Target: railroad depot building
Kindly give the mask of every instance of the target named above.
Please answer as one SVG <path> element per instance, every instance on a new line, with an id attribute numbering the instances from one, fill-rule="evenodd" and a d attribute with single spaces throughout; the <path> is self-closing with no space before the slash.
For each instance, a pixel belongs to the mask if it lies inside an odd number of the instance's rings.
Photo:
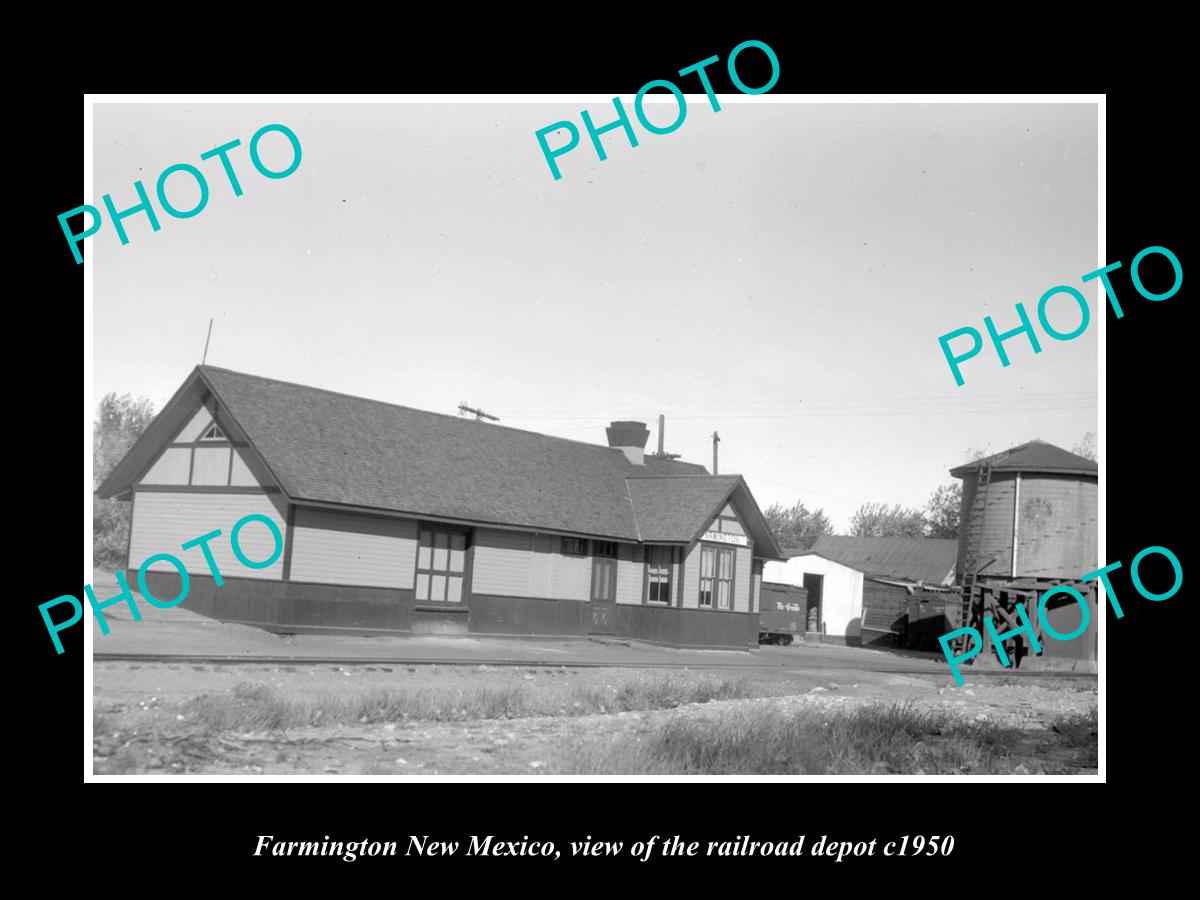
<path id="1" fill-rule="evenodd" d="M 185 563 L 191 583 L 184 607 L 207 616 L 284 633 L 464 633 L 510 635 L 609 635 L 681 647 L 754 648 L 758 643 L 758 600 L 764 561 L 784 558 L 742 476 L 709 474 L 702 466 L 644 453 L 649 432 L 641 422 L 614 422 L 607 428 L 608 446 L 584 443 L 205 366 L 197 367 L 95 493 L 133 504 L 126 573 L 132 585 L 144 559 L 170 552 Z M 267 568 L 254 570 L 237 562 L 228 539 L 233 524 L 248 514 L 264 515 L 277 525 L 284 542 L 279 558 Z M 265 523 L 250 523 L 240 533 L 239 546 L 255 562 L 270 558 L 276 543 Z M 146 569 L 151 594 L 168 599 L 179 595 L 182 576 L 165 560 Z M 199 547 L 181 551 L 181 545 L 218 528 L 222 535 L 208 544 L 225 584 L 218 586 Z"/>

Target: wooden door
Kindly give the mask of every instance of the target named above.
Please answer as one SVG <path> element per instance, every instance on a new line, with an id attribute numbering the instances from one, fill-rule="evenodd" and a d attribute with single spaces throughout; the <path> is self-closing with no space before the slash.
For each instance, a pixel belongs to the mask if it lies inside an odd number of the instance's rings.
<path id="1" fill-rule="evenodd" d="M 589 606 L 591 619 L 589 633 L 604 634 L 614 634 L 616 630 L 615 597 L 615 588 L 617 573 L 617 551 L 615 542 L 592 541 L 593 559 L 591 589 Z"/>

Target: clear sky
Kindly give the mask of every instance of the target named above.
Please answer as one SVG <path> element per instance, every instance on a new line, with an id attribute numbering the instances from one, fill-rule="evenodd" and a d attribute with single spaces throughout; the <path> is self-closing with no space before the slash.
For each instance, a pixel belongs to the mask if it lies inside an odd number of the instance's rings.
<path id="1" fill-rule="evenodd" d="M 633 149 L 619 130 L 604 136 L 609 159 L 601 163 L 587 141 L 558 160 L 564 177 L 553 181 L 533 134 L 589 108 L 597 124 L 611 120 L 612 103 L 478 104 L 98 104 L 94 111 L 94 205 L 108 192 L 119 210 L 136 204 L 133 181 L 141 177 L 150 193 L 161 170 L 176 162 L 194 163 L 209 176 L 209 206 L 190 220 L 161 216 L 157 234 L 140 214 L 125 221 L 131 243 L 121 246 L 109 221 L 86 245 L 95 260 L 95 391 L 145 395 L 160 407 L 200 360 L 209 318 L 215 319 L 208 361 L 214 365 L 450 414 L 464 401 L 499 416 L 504 424 L 601 444 L 611 419 L 644 419 L 657 439 L 657 415 L 667 415 L 666 449 L 711 467 L 711 432 L 720 431 L 720 472 L 743 474 L 763 509 L 775 501 L 824 507 L 840 530 L 863 501 L 920 506 L 974 445 L 995 452 L 1036 437 L 1070 449 L 1097 421 L 1096 289 L 1088 286 L 1094 319 L 1083 337 L 1062 343 L 1045 338 L 1037 356 L 1023 337 L 1007 342 L 1013 365 L 1003 369 L 990 349 L 964 365 L 965 386 L 955 386 L 937 336 L 993 315 L 1001 329 L 1018 325 L 1015 303 L 1022 300 L 1033 318 L 1041 293 L 1098 268 L 1097 245 L 1097 119 L 1094 105 L 724 103 L 716 114 L 702 95 L 690 98 L 687 119 L 672 135 L 639 134 Z M 302 165 L 286 179 L 268 180 L 253 170 L 245 147 L 258 126 L 279 121 L 295 130 L 303 147 Z M 235 199 L 217 160 L 200 162 L 199 154 L 235 138 L 243 142 L 230 156 L 246 193 Z M 185 210 L 198 196 L 186 175 L 173 175 L 168 197 Z M 291 156 L 277 133 L 261 144 L 266 164 L 281 169 Z M 1064 332 L 1078 324 L 1078 312 L 1060 299 L 1050 318 Z M 650 115 L 666 124 L 674 101 Z"/>

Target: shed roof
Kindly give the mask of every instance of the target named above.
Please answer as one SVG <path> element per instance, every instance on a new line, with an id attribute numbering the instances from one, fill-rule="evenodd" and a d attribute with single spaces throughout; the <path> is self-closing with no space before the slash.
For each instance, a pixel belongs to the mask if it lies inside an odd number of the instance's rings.
<path id="1" fill-rule="evenodd" d="M 127 492 L 164 443 L 173 436 L 205 393 L 213 394 L 222 412 L 247 438 L 289 499 L 368 509 L 628 540 L 690 541 L 733 493 L 749 491 L 739 475 L 713 477 L 700 465 L 646 456 L 644 467 L 632 464 L 621 450 L 387 403 L 209 366 L 198 366 L 96 492 L 103 498 Z M 780 555 L 764 523 L 763 556 Z M 645 536 L 638 537 L 643 518 Z"/>
<path id="2" fill-rule="evenodd" d="M 995 471 L 1014 471 L 1060 474 L 1075 474 L 1097 476 L 1098 467 L 1096 462 L 1040 440 L 1034 440 L 974 462 L 967 463 L 950 470 L 951 475 L 960 478 L 973 473 L 982 465 L 988 465 Z"/>
<path id="3" fill-rule="evenodd" d="M 858 570 L 869 575 L 940 585 L 952 581 L 957 559 L 958 541 L 949 539 L 891 537 L 863 537 L 822 535 L 808 552 Z"/>

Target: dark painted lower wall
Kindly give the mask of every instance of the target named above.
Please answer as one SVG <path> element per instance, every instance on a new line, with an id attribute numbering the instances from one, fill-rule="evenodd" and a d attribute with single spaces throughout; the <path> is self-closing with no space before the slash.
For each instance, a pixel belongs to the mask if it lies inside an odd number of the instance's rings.
<path id="1" fill-rule="evenodd" d="M 473 594 L 470 599 L 469 630 L 474 633 L 534 635 L 586 635 L 591 622 L 589 605 L 580 601 L 525 598 Z"/>
<path id="2" fill-rule="evenodd" d="M 354 633 L 467 633 L 521 636 L 588 636 L 592 622 L 590 604 L 578 601 L 472 595 L 466 610 L 440 609 L 414 605 L 413 590 L 407 590 L 224 577 L 224 585 L 218 588 L 211 576 L 191 574 L 189 593 L 181 607 L 222 621 L 258 626 L 277 633 L 305 632 Z M 677 647 L 744 649 L 758 647 L 759 617 L 748 613 L 623 605 L 616 604 L 612 636 Z M 180 592 L 180 577 L 176 572 L 147 572 L 147 586 L 156 597 L 173 598 Z M 131 584 L 136 585 L 136 570 L 126 572 Z"/>
<path id="3" fill-rule="evenodd" d="M 222 621 L 254 625 L 276 632 L 410 632 L 412 624 L 413 591 L 409 590 L 333 585 L 224 577 L 224 585 L 218 588 L 211 576 L 191 574 L 189 592 L 181 607 Z M 178 573 L 147 571 L 147 586 L 156 597 L 171 598 L 179 595 L 180 577 Z M 136 584 L 137 571 L 130 570 L 127 574 L 131 584 Z"/>
<path id="4" fill-rule="evenodd" d="M 676 608 L 617 605 L 617 632 L 634 639 L 675 647 L 737 649 L 758 648 L 758 615 L 712 610 L 693 610 Z"/>

